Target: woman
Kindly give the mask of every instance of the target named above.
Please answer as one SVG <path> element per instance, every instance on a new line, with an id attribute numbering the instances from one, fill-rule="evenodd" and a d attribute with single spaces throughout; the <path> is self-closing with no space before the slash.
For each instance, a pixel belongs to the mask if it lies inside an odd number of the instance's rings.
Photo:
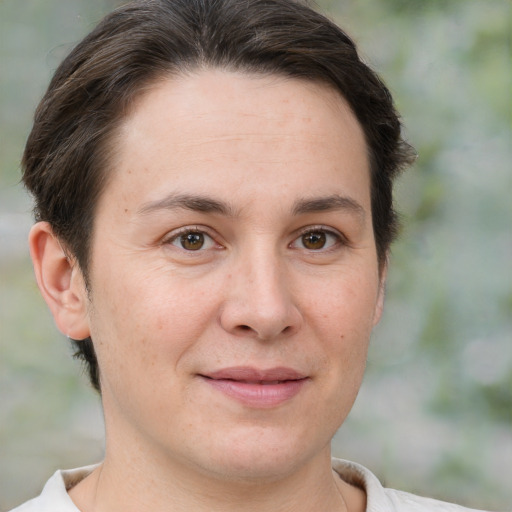
<path id="1" fill-rule="evenodd" d="M 388 249 L 397 228 L 392 199 L 392 180 L 412 158 L 412 150 L 401 138 L 399 120 L 385 85 L 359 58 L 351 40 L 339 28 L 309 8 L 288 0 L 150 0 L 131 3 L 110 14 L 75 48 L 58 69 L 38 109 L 23 159 L 24 181 L 36 200 L 36 222 L 29 239 L 38 284 L 60 330 L 72 340 L 87 364 L 93 386 L 101 393 L 106 427 L 106 454 L 101 465 L 55 474 L 39 497 L 16 510 L 25 511 L 164 510 L 374 511 L 381 510 L 465 510 L 459 507 L 385 489 L 367 469 L 349 462 L 331 459 L 330 442 L 351 408 L 361 384 L 370 334 L 382 311 Z"/>

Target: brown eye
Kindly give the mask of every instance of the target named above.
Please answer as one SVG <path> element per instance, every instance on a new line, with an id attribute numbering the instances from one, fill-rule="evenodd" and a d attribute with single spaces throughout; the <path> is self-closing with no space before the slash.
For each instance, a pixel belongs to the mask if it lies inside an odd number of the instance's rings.
<path id="1" fill-rule="evenodd" d="M 289 245 L 290 247 L 313 252 L 324 252 L 337 247 L 341 247 L 346 245 L 344 237 L 336 231 L 321 227 L 313 227 L 309 230 L 305 231 Z"/>
<path id="2" fill-rule="evenodd" d="M 199 254 L 203 253 L 206 251 L 217 249 L 222 249 L 222 246 L 216 243 L 216 242 L 207 232 L 202 230 L 198 227 L 193 227 L 189 229 L 183 228 L 173 234 L 172 232 L 168 238 L 163 240 L 164 244 L 167 244 L 173 246 L 182 252 L 189 253 L 195 252 Z"/>
<path id="3" fill-rule="evenodd" d="M 203 233 L 199 232 L 190 232 L 182 234 L 179 238 L 180 246 L 187 250 L 192 251 L 200 250 L 204 245 L 205 241 L 205 237 Z"/>
<path id="4" fill-rule="evenodd" d="M 327 241 L 327 237 L 325 232 L 319 231 L 314 231 L 303 234 L 301 238 L 302 244 L 306 249 L 313 250 L 319 250 L 325 247 Z"/>

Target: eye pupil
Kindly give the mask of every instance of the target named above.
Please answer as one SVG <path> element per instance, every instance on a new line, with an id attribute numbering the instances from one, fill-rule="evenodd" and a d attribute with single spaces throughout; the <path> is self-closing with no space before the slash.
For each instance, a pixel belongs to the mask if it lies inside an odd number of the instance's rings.
<path id="1" fill-rule="evenodd" d="M 311 232 L 307 233 L 302 236 L 302 240 L 304 247 L 313 250 L 317 250 L 321 249 L 325 246 L 326 242 L 326 234 L 320 231 Z"/>
<path id="2" fill-rule="evenodd" d="M 180 240 L 181 244 L 184 249 L 191 250 L 198 250 L 202 248 L 204 244 L 205 240 L 203 234 L 198 232 L 192 232 L 181 235 Z"/>

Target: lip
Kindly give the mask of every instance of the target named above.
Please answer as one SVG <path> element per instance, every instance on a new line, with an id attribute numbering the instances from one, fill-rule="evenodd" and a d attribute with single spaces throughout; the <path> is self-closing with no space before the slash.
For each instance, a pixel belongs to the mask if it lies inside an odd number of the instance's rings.
<path id="1" fill-rule="evenodd" d="M 250 367 L 231 367 L 222 369 L 206 374 L 199 375 L 207 384 L 230 398 L 234 399 L 246 406 L 254 408 L 269 408 L 276 407 L 290 400 L 300 392 L 305 383 L 309 380 L 307 376 L 291 368 L 283 367 L 278 367 L 267 369 L 258 369 Z"/>

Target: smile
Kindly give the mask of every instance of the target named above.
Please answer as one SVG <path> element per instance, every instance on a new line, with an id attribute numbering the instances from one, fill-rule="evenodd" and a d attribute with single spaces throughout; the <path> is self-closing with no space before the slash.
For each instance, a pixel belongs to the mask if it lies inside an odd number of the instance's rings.
<path id="1" fill-rule="evenodd" d="M 229 398 L 234 399 L 243 405 L 252 408 L 269 408 L 276 407 L 290 400 L 299 393 L 310 378 L 292 369 L 283 367 L 266 370 L 260 370 L 248 367 L 234 367 L 224 369 L 205 375 L 200 375 L 206 383 Z"/>

